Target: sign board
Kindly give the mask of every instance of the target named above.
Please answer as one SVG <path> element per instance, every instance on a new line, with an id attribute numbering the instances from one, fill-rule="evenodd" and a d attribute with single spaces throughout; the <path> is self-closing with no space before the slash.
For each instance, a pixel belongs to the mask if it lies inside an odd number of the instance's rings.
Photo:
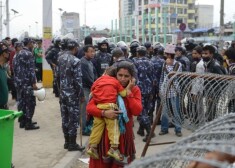
<path id="1" fill-rule="evenodd" d="M 186 24 L 185 23 L 181 23 L 179 26 L 179 28 L 181 31 L 185 31 L 186 28 Z"/>

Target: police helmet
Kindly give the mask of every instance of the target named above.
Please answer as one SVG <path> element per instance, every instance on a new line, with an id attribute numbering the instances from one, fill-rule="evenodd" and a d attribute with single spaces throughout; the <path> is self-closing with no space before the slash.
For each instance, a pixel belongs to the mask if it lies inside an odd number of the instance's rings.
<path id="1" fill-rule="evenodd" d="M 140 46 L 136 48 L 136 52 L 141 56 L 145 56 L 147 54 L 147 50 L 145 46 Z"/>
<path id="2" fill-rule="evenodd" d="M 120 41 L 117 43 L 117 47 L 121 48 L 123 46 L 127 46 L 125 42 L 124 41 Z"/>
<path id="3" fill-rule="evenodd" d="M 195 42 L 195 40 L 191 38 L 190 38 L 186 40 L 185 46 L 186 50 L 190 51 L 194 49 L 197 45 Z"/>
<path id="4" fill-rule="evenodd" d="M 115 48 L 117 47 L 115 43 L 114 42 L 110 42 L 109 45 L 110 51 L 111 51 Z"/>
<path id="5" fill-rule="evenodd" d="M 67 47 L 70 51 L 71 50 L 75 48 L 75 47 L 79 47 L 79 43 L 75 40 L 70 39 L 69 41 L 68 39 Z"/>
<path id="6" fill-rule="evenodd" d="M 24 46 L 26 46 L 30 43 L 34 43 L 35 42 L 32 38 L 28 37 L 27 37 L 25 38 L 24 38 L 22 42 L 23 42 Z"/>
<path id="7" fill-rule="evenodd" d="M 154 51 L 154 54 L 157 55 L 158 54 L 163 55 L 164 51 L 164 48 L 162 44 L 158 42 L 159 43 L 155 43 L 153 47 Z"/>
<path id="8" fill-rule="evenodd" d="M 152 47 L 152 46 L 151 42 L 148 41 L 144 43 L 144 45 L 147 49 L 151 47 Z"/>
<path id="9" fill-rule="evenodd" d="M 64 38 L 63 40 L 62 38 L 61 45 L 62 50 L 68 49 L 67 48 L 67 47 L 69 39 L 68 38 Z"/>
<path id="10" fill-rule="evenodd" d="M 136 41 L 132 41 L 130 44 L 130 51 L 132 54 L 136 52 L 136 48 L 140 46 L 140 43 L 139 42 L 135 40 Z"/>
<path id="11" fill-rule="evenodd" d="M 55 45 L 59 45 L 61 43 L 61 39 L 58 37 L 54 39 L 54 43 Z"/>
<path id="12" fill-rule="evenodd" d="M 99 41 L 98 44 L 98 49 L 100 50 L 102 45 L 105 44 L 107 45 L 107 48 L 109 48 L 109 43 L 107 39 L 103 39 Z"/>

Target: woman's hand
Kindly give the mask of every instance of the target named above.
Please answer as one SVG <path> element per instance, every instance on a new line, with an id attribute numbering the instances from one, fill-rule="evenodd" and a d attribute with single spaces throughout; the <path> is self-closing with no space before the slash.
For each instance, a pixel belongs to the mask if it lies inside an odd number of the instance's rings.
<path id="1" fill-rule="evenodd" d="M 117 119 L 118 115 L 119 114 L 123 113 L 121 111 L 109 110 L 105 110 L 103 114 L 103 116 L 109 119 Z"/>
<path id="2" fill-rule="evenodd" d="M 130 94 L 133 87 L 135 86 L 136 80 L 137 79 L 133 78 L 129 81 L 129 83 L 126 88 L 127 92 L 127 96 L 128 95 Z"/>

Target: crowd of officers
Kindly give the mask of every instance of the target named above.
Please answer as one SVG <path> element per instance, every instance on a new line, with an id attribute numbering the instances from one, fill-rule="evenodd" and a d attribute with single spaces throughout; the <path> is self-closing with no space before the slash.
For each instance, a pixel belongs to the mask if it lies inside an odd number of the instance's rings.
<path id="1" fill-rule="evenodd" d="M 53 43 L 45 53 L 45 57 L 53 72 L 53 91 L 59 99 L 62 121 L 62 128 L 65 140 L 64 148 L 70 151 L 77 150 L 82 150 L 85 148 L 76 144 L 77 130 L 79 123 L 79 117 L 82 117 L 83 135 L 89 135 L 90 131 L 86 129 L 86 105 L 89 100 L 90 89 L 95 80 L 103 74 L 106 69 L 114 64 L 117 66 L 120 62 L 125 61 L 131 62 L 135 65 L 136 75 L 136 84 L 140 87 L 141 91 L 143 110 L 140 116 L 138 116 L 139 128 L 137 132 L 140 136 L 145 136 L 143 141 L 146 141 L 151 129 L 151 124 L 153 123 L 154 109 L 159 107 L 161 100 L 161 89 L 164 85 L 165 78 L 170 71 L 179 71 L 205 73 L 228 74 L 235 75 L 235 41 L 229 46 L 224 46 L 220 53 L 216 45 L 208 44 L 198 44 L 192 39 L 187 40 L 185 44 L 167 44 L 166 48 L 160 43 L 156 43 L 146 42 L 142 45 L 139 41 L 134 40 L 128 45 L 123 41 L 116 43 L 112 43 L 105 39 L 100 41 L 94 47 L 92 37 L 87 36 L 83 44 L 79 44 L 76 40 L 65 38 L 62 39 L 58 38 L 53 39 Z M 34 53 L 35 41 L 30 38 L 26 38 L 21 42 L 17 41 L 11 44 L 5 44 L 9 48 L 13 48 L 15 52 L 11 62 L 5 61 L 11 66 L 12 77 L 15 89 L 18 105 L 18 110 L 23 111 L 24 115 L 20 119 L 20 127 L 27 130 L 40 129 L 32 120 L 36 103 L 35 98 L 31 92 L 38 89 L 36 83 L 42 80 L 42 76 L 36 77 L 36 70 L 42 65 L 35 66 L 35 57 Z M 163 135 L 168 133 L 169 121 L 165 118 L 159 135 Z M 175 129 L 176 136 L 182 136 L 181 127 Z M 1 103 L 1 108 L 7 104 Z M 174 96 L 174 93 L 168 97 Z"/>
<path id="2" fill-rule="evenodd" d="M 153 120 L 155 106 L 159 107 L 160 103 L 160 96 L 159 92 L 163 84 L 164 79 L 169 72 L 170 71 L 180 71 L 206 73 L 227 74 L 232 72 L 232 60 L 234 60 L 234 43 L 230 46 L 224 46 L 223 50 L 220 54 L 217 45 L 207 44 L 196 44 L 194 40 L 190 39 L 184 44 L 170 45 L 166 53 L 164 46 L 160 43 L 151 44 L 151 42 L 147 42 L 143 44 L 136 40 L 132 41 L 129 46 L 123 41 L 121 41 L 115 44 L 105 39 L 101 40 L 94 47 L 91 36 L 87 36 L 75 55 L 80 61 L 81 67 L 81 76 L 82 84 L 80 89 L 81 91 L 81 97 L 85 97 L 80 103 L 81 112 L 83 120 L 83 135 L 89 135 L 86 129 L 85 118 L 86 112 L 84 108 L 89 100 L 90 89 L 94 81 L 103 74 L 106 68 L 112 65 L 118 65 L 119 62 L 124 61 L 128 61 L 134 64 L 136 69 L 137 75 L 136 74 L 137 84 L 141 88 L 143 110 L 140 116 L 138 116 L 139 128 L 137 133 L 141 136 L 145 136 L 144 141 L 149 134 Z M 60 71 L 64 70 L 66 66 L 70 66 L 70 64 L 64 65 L 65 60 L 58 59 L 68 48 L 69 39 L 60 39 L 58 38 L 54 40 L 53 46 L 47 51 L 46 58 L 53 70 L 55 79 L 53 83 L 55 95 L 58 96 L 57 82 L 65 84 L 67 82 L 61 82 L 60 76 L 56 72 L 56 67 L 59 67 Z M 168 124 L 163 123 L 162 127 L 162 131 L 158 134 L 163 135 L 168 133 Z M 175 132 L 177 136 L 182 136 L 181 129 L 176 128 Z M 180 65 L 175 69 L 175 64 Z M 60 111 L 64 111 L 62 107 Z"/>

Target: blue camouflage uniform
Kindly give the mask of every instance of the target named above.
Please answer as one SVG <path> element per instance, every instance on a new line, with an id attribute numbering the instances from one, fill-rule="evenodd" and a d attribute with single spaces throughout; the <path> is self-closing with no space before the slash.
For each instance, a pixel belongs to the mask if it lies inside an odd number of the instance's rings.
<path id="1" fill-rule="evenodd" d="M 77 134 L 77 130 L 79 123 L 79 117 L 80 113 L 79 106 L 80 97 L 82 86 L 82 80 L 81 65 L 80 60 L 70 53 L 70 51 L 66 51 L 64 54 L 59 57 L 58 62 L 58 70 L 56 74 L 57 78 L 61 79 L 59 80 L 60 85 L 60 103 L 61 107 L 62 125 L 63 132 L 65 136 L 76 136 Z"/>
<path id="2" fill-rule="evenodd" d="M 97 76 L 98 77 L 102 76 L 103 72 L 104 74 L 105 69 L 109 67 L 111 63 L 111 58 L 112 58 L 111 54 L 107 53 L 108 52 L 104 52 L 98 51 L 94 58 L 91 60 L 95 68 Z"/>
<path id="3" fill-rule="evenodd" d="M 153 122 L 153 113 L 155 108 L 155 104 L 157 100 L 157 107 L 161 106 L 160 105 L 159 87 L 159 85 L 161 74 L 162 67 L 164 62 L 165 62 L 164 59 L 160 58 L 160 56 L 154 56 L 151 58 L 151 62 L 153 63 L 154 74 L 153 72 L 154 78 L 154 83 L 153 94 L 153 98 L 150 104 L 150 107 L 149 114 L 151 122 Z"/>
<path id="4" fill-rule="evenodd" d="M 59 95 L 58 86 L 57 88 L 57 83 L 56 79 L 55 74 L 56 71 L 52 65 L 53 64 L 57 65 L 58 64 L 57 62 L 59 55 L 60 50 L 59 46 L 54 46 L 47 52 L 46 57 L 46 59 L 48 63 L 51 67 L 53 74 L 53 92 L 54 92 L 56 97 L 60 96 Z"/>
<path id="5" fill-rule="evenodd" d="M 138 75 L 137 74 L 138 78 L 137 85 L 140 87 L 142 98 L 143 111 L 142 112 L 138 117 L 138 119 L 140 126 L 141 127 L 145 128 L 150 126 L 150 120 L 148 114 L 148 113 L 150 106 L 150 102 L 152 95 L 153 87 L 154 75 L 153 63 L 146 57 L 141 57 L 135 59 L 134 63 L 137 69 Z"/>
<path id="6" fill-rule="evenodd" d="M 30 123 L 34 114 L 36 104 L 36 100 L 34 95 L 33 97 L 33 84 L 36 84 L 35 63 L 35 59 L 31 51 L 27 48 L 23 48 L 15 57 L 13 61 L 14 81 L 16 88 L 17 92 L 17 96 L 19 96 L 19 98 L 17 98 L 18 102 L 18 110 L 23 112 L 22 122 L 23 121 L 27 122 L 25 123 Z"/>

